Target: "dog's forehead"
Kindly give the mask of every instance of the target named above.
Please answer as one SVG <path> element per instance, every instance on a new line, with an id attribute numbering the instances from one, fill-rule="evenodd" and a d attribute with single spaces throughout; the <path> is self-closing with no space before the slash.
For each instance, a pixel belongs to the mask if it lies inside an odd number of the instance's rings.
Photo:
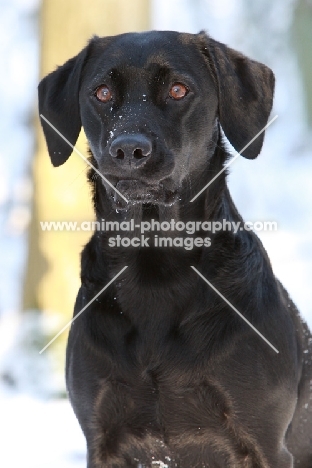
<path id="1" fill-rule="evenodd" d="M 200 58 L 199 48 L 196 44 L 196 35 L 185 33 L 180 33 L 168 31 L 153 31 L 145 33 L 130 33 L 108 38 L 98 38 L 93 41 L 92 62 L 96 61 L 96 69 L 109 69 L 113 67 L 121 67 L 124 69 L 128 67 L 140 69 L 147 69 L 154 65 L 179 69 L 183 70 L 195 64 Z"/>

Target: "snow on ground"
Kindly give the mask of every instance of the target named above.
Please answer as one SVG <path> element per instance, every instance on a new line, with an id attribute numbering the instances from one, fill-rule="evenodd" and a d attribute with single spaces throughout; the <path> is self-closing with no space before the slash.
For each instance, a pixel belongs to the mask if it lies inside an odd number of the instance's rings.
<path id="1" fill-rule="evenodd" d="M 55 334 L 60 328 L 58 321 L 51 320 L 36 311 L 22 313 L 20 317 L 16 315 L 8 316 L 1 320 L 0 333 L 0 438 L 1 442 L 0 459 L 0 467 L 11 468 L 53 468 L 57 467 L 66 468 L 85 468 L 86 464 L 85 455 L 85 440 L 73 411 L 68 401 L 65 397 L 64 379 L 63 372 L 59 370 L 60 363 L 56 362 L 55 356 L 47 352 L 40 355 L 39 350 L 47 343 L 50 336 Z"/>
<path id="2" fill-rule="evenodd" d="M 15 468 L 19 467 L 28 468 L 86 468 L 85 440 L 70 405 L 67 400 L 42 400 L 21 394 L 0 394 L 0 436 L 1 440 L 0 461 L 0 466 L 7 468 Z"/>

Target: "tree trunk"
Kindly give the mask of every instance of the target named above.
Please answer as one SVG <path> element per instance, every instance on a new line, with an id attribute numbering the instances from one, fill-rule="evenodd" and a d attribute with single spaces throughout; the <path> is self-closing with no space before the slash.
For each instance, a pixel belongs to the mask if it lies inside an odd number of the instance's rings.
<path id="1" fill-rule="evenodd" d="M 66 320 L 71 317 L 76 294 L 79 287 L 79 255 L 83 246 L 91 236 L 91 232 L 50 232 L 41 230 L 39 221 L 75 221 L 79 222 L 93 219 L 89 188 L 86 182 L 86 164 L 75 152 L 63 166 L 54 169 L 50 162 L 42 131 L 37 119 L 36 127 L 37 133 L 37 151 L 33 165 L 34 182 L 33 217 L 29 234 L 29 254 L 24 291 L 24 309 L 36 308 L 43 311 L 67 315 Z M 93 35 L 105 36 L 130 31 L 146 30 L 149 26 L 149 0 L 143 0 L 85 0 L 44 0 L 42 4 L 41 19 L 41 76 L 45 75 L 79 52 Z M 76 146 L 85 156 L 88 150 L 85 138 L 81 133 Z"/>

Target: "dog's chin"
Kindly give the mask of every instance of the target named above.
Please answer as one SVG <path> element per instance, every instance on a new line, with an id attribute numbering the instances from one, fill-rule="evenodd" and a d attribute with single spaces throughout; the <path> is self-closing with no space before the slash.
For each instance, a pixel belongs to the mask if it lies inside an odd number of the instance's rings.
<path id="1" fill-rule="evenodd" d="M 115 186 L 116 191 L 110 187 L 108 192 L 112 202 L 112 207 L 117 210 L 126 210 L 130 207 L 136 205 L 142 205 L 146 204 L 150 205 L 171 206 L 175 204 L 178 200 L 178 189 L 166 188 L 161 182 L 157 185 L 148 185 L 136 180 L 119 180 Z"/>

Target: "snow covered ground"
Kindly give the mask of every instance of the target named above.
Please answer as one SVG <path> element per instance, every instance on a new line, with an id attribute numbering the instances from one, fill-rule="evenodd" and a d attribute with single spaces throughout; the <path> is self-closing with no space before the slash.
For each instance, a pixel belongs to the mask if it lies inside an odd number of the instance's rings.
<path id="1" fill-rule="evenodd" d="M 7 468 L 16 468 L 20 467 L 27 468 L 86 468 L 85 440 L 72 410 L 67 400 L 43 400 L 24 395 L 0 394 L 0 435 L 1 439 L 0 466 Z"/>

